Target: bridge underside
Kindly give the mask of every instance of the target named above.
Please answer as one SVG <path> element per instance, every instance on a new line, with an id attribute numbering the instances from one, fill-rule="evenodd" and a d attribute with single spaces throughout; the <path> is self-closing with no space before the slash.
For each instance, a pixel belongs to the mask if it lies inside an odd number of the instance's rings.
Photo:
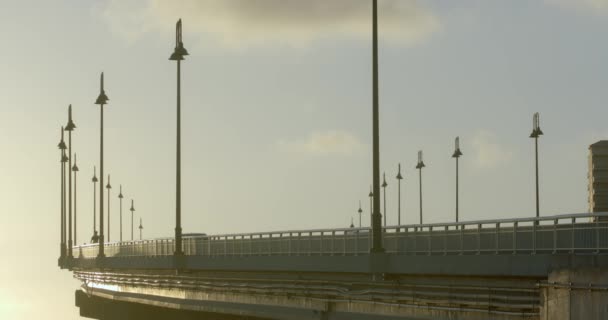
<path id="1" fill-rule="evenodd" d="M 112 316 L 120 311 L 126 314 L 145 315 L 161 307 L 173 319 L 189 319 L 206 315 L 220 314 L 234 317 L 270 319 L 484 319 L 538 319 L 540 300 L 538 278 L 515 278 L 414 276 L 394 275 L 381 279 L 371 280 L 368 274 L 344 274 L 288 272 L 235 272 L 191 271 L 177 274 L 173 271 L 132 270 L 128 272 L 122 271 L 114 273 L 108 270 L 75 271 L 75 277 L 84 282 L 82 290 L 77 293 L 77 304 L 81 309 L 82 315 L 100 319 L 123 319 Z"/>

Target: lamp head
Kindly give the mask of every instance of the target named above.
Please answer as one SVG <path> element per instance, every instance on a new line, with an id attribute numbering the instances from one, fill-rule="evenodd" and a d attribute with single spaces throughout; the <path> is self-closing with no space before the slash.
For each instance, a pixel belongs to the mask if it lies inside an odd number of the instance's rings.
<path id="1" fill-rule="evenodd" d="M 404 179 L 403 178 L 401 174 L 401 166 L 399 162 L 398 167 L 398 173 L 396 177 L 396 179 L 400 180 Z"/>
<path id="2" fill-rule="evenodd" d="M 132 198 L 132 202 L 131 206 L 130 211 L 133 211 L 131 212 L 135 211 L 134 204 L 134 202 Z"/>
<path id="3" fill-rule="evenodd" d="M 423 161 L 423 153 L 421 149 L 419 152 L 418 150 L 418 162 L 416 166 L 416 169 L 420 169 L 425 167 L 425 165 Z"/>
<path id="4" fill-rule="evenodd" d="M 97 181 L 98 183 L 98 178 L 96 176 L 96 167 L 94 167 L 94 175 L 92 179 L 92 182 L 96 183 Z"/>
<path id="5" fill-rule="evenodd" d="M 66 131 L 73 131 L 76 127 L 72 119 L 72 106 L 70 103 L 68 110 L 68 122 L 65 128 Z"/>
<path id="6" fill-rule="evenodd" d="M 180 18 L 176 24 L 176 42 L 174 50 L 169 59 L 169 60 L 178 61 L 184 60 L 184 56 L 186 56 L 190 54 L 188 52 L 185 48 L 183 44 L 182 37 L 182 22 Z"/>
<path id="7" fill-rule="evenodd" d="M 383 173 L 383 184 L 381 186 L 384 188 L 386 188 L 388 185 L 385 178 L 385 173 Z"/>
<path id="8" fill-rule="evenodd" d="M 77 157 L 76 159 L 76 154 L 74 154 L 74 163 L 72 169 L 73 172 L 78 172 L 79 170 L 79 169 L 76 163 Z"/>
<path id="9" fill-rule="evenodd" d="M 104 88 L 104 74 L 102 71 L 100 78 L 100 93 L 96 100 L 95 104 L 102 105 L 108 104 L 107 103 L 109 99 L 106 94 Z"/>
<path id="10" fill-rule="evenodd" d="M 107 189 L 111 189 L 112 188 L 111 186 L 110 179 L 110 175 L 108 175 L 108 182 L 106 186 Z"/>
<path id="11" fill-rule="evenodd" d="M 58 147 L 60 150 L 64 150 L 68 148 L 67 147 L 64 140 L 64 128 L 62 125 L 61 130 L 61 139 L 58 145 Z"/>

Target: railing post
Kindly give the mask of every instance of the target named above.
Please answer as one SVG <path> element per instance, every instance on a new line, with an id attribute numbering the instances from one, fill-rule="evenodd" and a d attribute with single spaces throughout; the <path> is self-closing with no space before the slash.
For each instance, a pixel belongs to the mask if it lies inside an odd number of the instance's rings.
<path id="1" fill-rule="evenodd" d="M 325 232 L 321 231 L 320 234 L 320 255 L 323 255 L 323 233 Z"/>
<path id="2" fill-rule="evenodd" d="M 481 228 L 482 228 L 481 224 L 478 224 L 477 229 L 477 254 L 478 256 L 481 252 Z"/>
<path id="3" fill-rule="evenodd" d="M 289 233 L 288 246 L 288 256 L 291 256 L 291 252 L 292 252 L 291 248 L 292 238 L 292 232 Z"/>
<path id="4" fill-rule="evenodd" d="M 433 227 L 431 226 L 429 227 L 428 236 L 428 246 L 427 255 L 431 255 L 433 250 L 432 249 L 432 235 Z"/>
<path id="5" fill-rule="evenodd" d="M 414 254 L 415 256 L 418 252 L 417 241 L 418 227 L 414 227 L 414 241 L 413 239 L 414 245 Z"/>
<path id="6" fill-rule="evenodd" d="M 596 249 L 595 253 L 598 254 L 600 251 L 600 222 L 599 222 L 600 220 L 598 216 L 596 216 L 595 219 L 595 223 L 593 224 L 595 228 L 596 240 Z"/>
<path id="7" fill-rule="evenodd" d="M 312 232 L 309 232 L 309 246 L 308 255 L 310 256 L 312 253 Z"/>
<path id="8" fill-rule="evenodd" d="M 537 226 L 540 222 L 539 220 L 535 220 L 533 224 L 532 230 L 533 234 L 533 249 L 532 254 L 534 255 L 536 254 L 537 246 L 536 242 L 537 238 Z"/>
<path id="9" fill-rule="evenodd" d="M 515 255 L 517 251 L 517 233 L 518 223 L 516 220 L 513 225 L 513 253 L 511 254 Z"/>
<path id="10" fill-rule="evenodd" d="M 272 254 L 272 233 L 270 233 L 268 239 L 269 247 L 268 245 L 269 251 L 268 255 L 271 256 Z"/>
<path id="11" fill-rule="evenodd" d="M 240 247 L 239 252 L 240 250 L 240 256 L 242 257 L 244 254 L 244 240 L 245 236 L 243 235 L 241 235 L 240 243 Z"/>
<path id="12" fill-rule="evenodd" d="M 460 253 L 458 254 L 463 255 L 464 253 L 464 232 L 465 226 L 466 225 L 462 224 L 459 229 L 460 229 Z"/>
<path id="13" fill-rule="evenodd" d="M 331 240 L 331 256 L 333 256 L 334 255 L 335 247 L 334 248 L 335 242 L 334 244 L 335 240 L 335 231 L 332 231 Z"/>
<path id="14" fill-rule="evenodd" d="M 301 232 L 298 232 L 297 250 L 297 254 L 299 257 L 301 250 Z"/>
<path id="15" fill-rule="evenodd" d="M 347 254 L 347 235 L 348 235 L 347 231 L 344 231 L 343 234 L 343 241 L 344 239 L 343 244 L 344 244 L 343 246 L 344 254 L 342 255 L 346 256 Z"/>
<path id="16" fill-rule="evenodd" d="M 227 254 L 227 240 L 228 236 L 224 236 L 223 239 L 224 237 L 224 254 L 222 255 L 226 256 Z"/>
<path id="17" fill-rule="evenodd" d="M 359 252 L 358 248 L 359 238 L 359 230 L 356 230 L 355 233 L 355 256 L 358 256 L 358 252 Z"/>
<path id="18" fill-rule="evenodd" d="M 558 219 L 554 219 L 553 234 L 553 252 L 552 252 L 554 255 L 557 251 L 557 231 Z"/>
<path id="19" fill-rule="evenodd" d="M 574 253 L 575 249 L 575 228 L 576 218 L 572 218 L 571 225 L 572 225 L 571 234 L 571 245 L 570 252 L 571 254 Z"/>
<path id="20" fill-rule="evenodd" d="M 495 254 L 498 254 L 499 252 L 499 245 L 500 227 L 500 223 L 496 223 L 495 228 Z"/>
<path id="21" fill-rule="evenodd" d="M 444 232 L 444 246 L 443 244 L 444 250 L 444 255 L 447 255 L 447 239 L 449 228 L 446 224 Z"/>
<path id="22" fill-rule="evenodd" d="M 278 244 L 279 242 L 279 248 L 278 253 L 279 255 L 283 255 L 284 254 L 283 247 L 283 235 L 282 231 L 279 235 L 279 239 Z"/>
<path id="23" fill-rule="evenodd" d="M 253 234 L 250 234 L 249 237 L 249 247 L 248 245 L 249 249 L 249 255 L 252 256 L 253 254 Z"/>

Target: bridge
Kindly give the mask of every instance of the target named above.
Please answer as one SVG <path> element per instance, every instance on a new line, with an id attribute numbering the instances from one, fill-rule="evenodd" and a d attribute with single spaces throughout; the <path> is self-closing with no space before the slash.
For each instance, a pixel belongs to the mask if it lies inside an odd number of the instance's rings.
<path id="1" fill-rule="evenodd" d="M 456 222 L 422 224 L 422 195 L 420 199 L 420 225 L 383 226 L 380 196 L 377 5 L 373 0 L 373 179 L 370 227 L 282 231 L 213 235 L 182 234 L 181 217 L 181 154 L 180 63 L 188 53 L 182 42 L 181 20 L 177 23 L 175 50 L 169 59 L 177 62 L 177 142 L 175 236 L 171 238 L 111 242 L 106 238 L 104 212 L 103 110 L 109 99 L 105 92 L 102 73 L 99 95 L 95 103 L 100 106 L 100 161 L 99 220 L 98 243 L 75 246 L 77 225 L 75 209 L 76 192 L 72 190 L 72 177 L 76 178 L 77 165 L 72 166 L 71 135 L 75 127 L 70 108 L 68 124 L 61 132 L 61 215 L 59 267 L 72 271 L 83 286 L 76 293 L 76 303 L 82 315 L 99 319 L 196 319 L 207 316 L 213 319 L 458 319 L 467 320 L 490 319 L 553 319 L 607 319 L 608 313 L 608 214 L 594 207 L 591 213 L 541 216 L 539 208 L 538 161 L 536 156 L 536 217 L 458 222 L 458 159 L 462 154 L 456 139 Z M 590 199 L 603 206 L 605 195 L 594 189 L 608 185 L 607 167 L 596 166 L 591 158 Z M 537 147 L 540 134 L 539 116 L 535 114 L 532 135 Z M 424 167 L 420 151 L 417 170 Z M 64 131 L 68 131 L 68 144 L 63 141 Z"/>
<path id="2" fill-rule="evenodd" d="M 113 318 L 110 307 L 99 308 L 103 303 L 90 303 L 96 299 L 168 308 L 176 311 L 276 319 L 489 319 L 568 319 L 562 315 L 593 315 L 605 314 L 605 305 L 594 311 L 586 309 L 588 303 L 564 305 L 564 301 L 581 301 L 606 298 L 608 287 L 596 285 L 599 279 L 606 279 L 608 261 L 608 213 L 586 213 L 543 217 L 477 221 L 443 224 L 403 225 L 382 228 L 385 253 L 370 253 L 371 230 L 366 228 L 299 230 L 237 234 L 185 236 L 182 242 L 184 256 L 175 256 L 175 239 L 158 239 L 105 243 L 105 258 L 99 260 L 97 244 L 74 246 L 75 258 L 65 264 L 83 284 L 77 300 L 85 315 Z M 123 308 L 115 314 L 126 314 L 134 308 Z"/>

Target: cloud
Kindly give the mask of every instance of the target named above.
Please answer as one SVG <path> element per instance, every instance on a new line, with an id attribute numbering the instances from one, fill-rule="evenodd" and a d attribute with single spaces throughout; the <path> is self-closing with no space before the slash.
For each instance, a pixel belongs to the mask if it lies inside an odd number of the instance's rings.
<path id="1" fill-rule="evenodd" d="M 194 0 L 172 1 L 157 0 L 137 1 L 112 0 L 104 3 L 100 9 L 103 18 L 110 26 L 112 30 L 128 39 L 133 40 L 148 32 L 172 33 L 174 24 L 178 17 L 183 17 L 185 37 L 211 35 L 224 45 L 234 47 L 257 45 L 270 42 L 301 46 L 322 38 L 340 37 L 371 39 L 371 1 L 365 0 Z M 380 0 L 379 5 L 379 34 L 385 40 L 401 44 L 412 44 L 421 41 L 440 28 L 440 23 L 437 17 L 426 8 L 420 6 L 416 0 Z"/>
<path id="2" fill-rule="evenodd" d="M 608 13 L 608 0 L 545 0 L 547 3 L 560 6 L 562 7 L 578 9 L 589 10 L 598 13 Z"/>
<path id="3" fill-rule="evenodd" d="M 509 163 L 513 156 L 513 152 L 506 145 L 502 145 L 497 142 L 495 134 L 487 131 L 480 131 L 475 134 L 471 140 L 471 144 L 473 151 L 474 161 L 475 165 L 481 168 L 487 168 L 485 169 L 494 168 Z"/>
<path id="4" fill-rule="evenodd" d="M 279 141 L 277 144 L 280 150 L 285 152 L 315 155 L 323 155 L 334 154 L 349 155 L 361 150 L 365 146 L 357 137 L 350 133 L 342 131 L 329 131 L 325 132 L 314 132 L 304 139 L 288 141 L 286 140 Z"/>

